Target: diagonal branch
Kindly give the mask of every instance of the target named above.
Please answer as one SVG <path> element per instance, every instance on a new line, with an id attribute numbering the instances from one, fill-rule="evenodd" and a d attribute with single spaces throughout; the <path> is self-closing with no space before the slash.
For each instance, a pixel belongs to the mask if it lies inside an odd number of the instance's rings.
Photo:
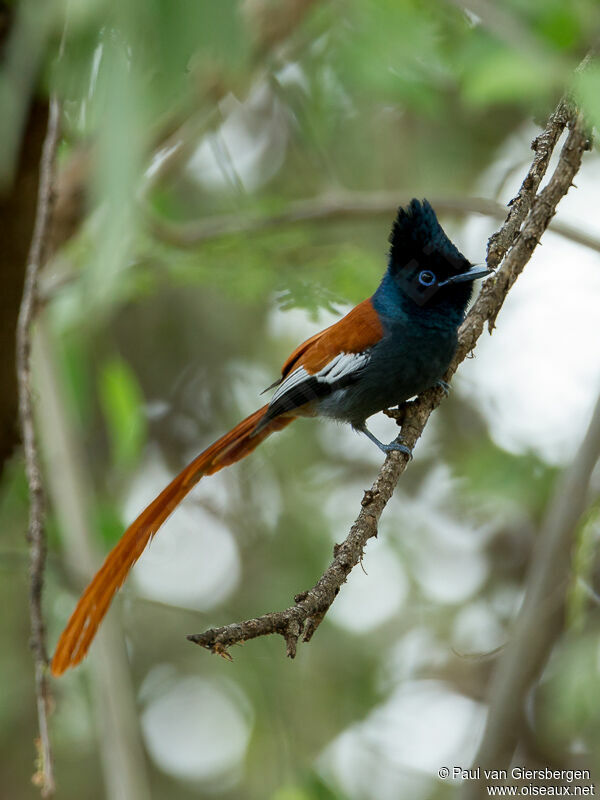
<path id="1" fill-rule="evenodd" d="M 504 258 L 498 271 L 486 281 L 478 298 L 460 329 L 458 350 L 445 379 L 450 379 L 461 362 L 474 347 L 487 321 L 491 329 L 509 290 L 526 264 L 555 213 L 559 201 L 567 193 L 580 166 L 584 152 L 590 148 L 590 140 L 582 119 L 575 108 L 562 101 L 551 116 L 543 132 L 532 144 L 536 154 L 506 221 L 498 233 L 490 240 L 488 263 L 496 265 Z M 312 589 L 296 597 L 294 606 L 244 622 L 211 629 L 187 638 L 216 653 L 228 656 L 227 650 L 231 645 L 264 635 L 278 633 L 286 639 L 288 656 L 294 657 L 299 636 L 305 641 L 310 640 L 351 570 L 360 562 L 368 539 L 377 535 L 379 519 L 407 465 L 407 457 L 397 452 L 392 452 L 388 456 L 372 488 L 366 492 L 357 518 L 344 542 L 335 547 L 333 561 Z M 407 405 L 402 413 L 402 442 L 412 449 L 422 433 L 431 413 L 442 400 L 442 389 L 431 389 Z M 570 130 L 560 155 L 557 166 L 545 189 L 536 194 L 558 140 L 567 126 Z"/>
<path id="2" fill-rule="evenodd" d="M 27 261 L 25 282 L 18 320 L 16 360 L 19 395 L 19 412 L 30 498 L 30 516 L 27 536 L 30 548 L 30 594 L 31 646 L 34 653 L 36 697 L 40 740 L 39 745 L 39 767 L 34 780 L 41 786 L 42 796 L 46 797 L 55 793 L 51 747 L 48 728 L 48 711 L 50 699 L 47 665 L 46 633 L 42 610 L 43 575 L 46 555 L 46 539 L 44 523 L 45 499 L 34 425 L 31 380 L 31 328 L 36 308 L 39 273 L 45 259 L 49 226 L 52 209 L 55 157 L 59 133 L 60 108 L 57 98 L 50 99 L 48 126 L 42 152 L 38 197 L 34 230 Z"/>

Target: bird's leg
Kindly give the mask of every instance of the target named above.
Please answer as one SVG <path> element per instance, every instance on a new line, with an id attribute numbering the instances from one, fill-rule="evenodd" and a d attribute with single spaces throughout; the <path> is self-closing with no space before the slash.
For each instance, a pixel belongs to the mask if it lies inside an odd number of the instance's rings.
<path id="1" fill-rule="evenodd" d="M 358 425 L 353 426 L 356 431 L 364 434 L 365 435 L 386 454 L 393 451 L 397 451 L 403 453 L 410 459 L 412 459 L 412 450 L 407 446 L 403 444 L 398 440 L 402 438 L 400 435 L 389 444 L 385 444 L 375 437 L 368 429 L 365 423 Z"/>
<path id="2" fill-rule="evenodd" d="M 448 396 L 450 392 L 450 385 L 446 382 L 440 379 L 436 381 L 435 386 L 440 387 L 443 391 L 445 396 L 448 397 Z"/>

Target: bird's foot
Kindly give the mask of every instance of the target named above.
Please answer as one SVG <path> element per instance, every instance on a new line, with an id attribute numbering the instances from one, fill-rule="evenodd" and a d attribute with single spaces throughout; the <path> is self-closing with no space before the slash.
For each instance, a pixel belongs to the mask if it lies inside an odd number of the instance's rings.
<path id="1" fill-rule="evenodd" d="M 372 434 L 365 425 L 359 427 L 355 427 L 356 430 L 364 434 L 368 438 L 383 452 L 387 454 L 390 452 L 397 451 L 402 453 L 407 456 L 410 461 L 413 457 L 412 450 L 406 445 L 402 443 L 402 436 L 400 435 L 394 440 L 388 444 L 383 443 Z"/>
<path id="2" fill-rule="evenodd" d="M 386 454 L 395 451 L 400 452 L 407 456 L 408 460 L 413 460 L 413 453 L 411 448 L 406 445 L 401 443 L 397 438 L 388 444 L 382 443 L 379 444 L 381 450 Z"/>
<path id="3" fill-rule="evenodd" d="M 441 380 L 436 381 L 436 382 L 435 386 L 440 387 L 443 391 L 445 396 L 448 397 L 448 396 L 450 392 L 450 385 L 446 382 L 440 379 Z"/>

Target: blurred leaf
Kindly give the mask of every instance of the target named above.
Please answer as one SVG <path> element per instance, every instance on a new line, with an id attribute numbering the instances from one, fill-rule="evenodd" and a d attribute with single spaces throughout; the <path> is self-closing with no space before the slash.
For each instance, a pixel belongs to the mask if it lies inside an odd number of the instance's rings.
<path id="1" fill-rule="evenodd" d="M 322 235 L 318 227 L 296 226 L 278 228 L 264 233 L 232 235 L 205 242 L 199 250 L 182 251 L 150 241 L 145 243 L 147 258 L 163 263 L 176 285 L 194 284 L 212 286 L 241 301 L 256 302 L 280 294 L 285 308 L 296 307 L 314 311 L 364 299 L 375 290 L 386 266 L 385 248 L 378 254 L 360 246 L 358 235 L 352 233 L 352 242 L 348 241 L 349 226 L 340 226 L 337 237 L 331 227 Z"/>
<path id="2" fill-rule="evenodd" d="M 515 18 L 522 27 L 530 28 L 540 39 L 552 47 L 564 50 L 577 47 L 586 48 L 585 40 L 598 25 L 600 9 L 596 0 L 573 0 L 567 4 L 562 0 L 546 0 L 542 2 L 535 0 L 511 0 L 515 13 Z"/>
<path id="3" fill-rule="evenodd" d="M 577 98 L 583 107 L 584 111 L 595 127 L 600 127 L 600 64 L 594 63 L 575 76 L 574 85 Z"/>
<path id="4" fill-rule="evenodd" d="M 526 508 L 534 517 L 539 517 L 546 505 L 553 488 L 557 472 L 555 468 L 550 467 L 533 454 L 515 455 L 501 449 L 488 440 L 477 440 L 472 447 L 453 452 L 452 459 L 457 466 L 457 470 L 467 478 L 471 490 L 477 495 L 494 496 L 509 500 L 522 508 Z"/>
<path id="5" fill-rule="evenodd" d="M 593 508 L 587 515 L 583 523 L 579 525 L 574 551 L 571 587 L 567 597 L 567 627 L 581 633 L 584 628 L 595 564 L 595 557 L 598 541 L 600 518 L 600 508 Z"/>
<path id="6" fill-rule="evenodd" d="M 590 747 L 593 753 L 600 744 L 600 707 L 589 699 L 597 697 L 600 691 L 600 674 L 598 670 L 598 658 L 600 641 L 597 633 L 591 633 L 583 637 L 569 636 L 560 643 L 551 663 L 550 678 L 542 687 L 542 694 L 544 701 L 540 723 L 540 732 L 546 740 L 550 740 L 554 747 L 563 749 L 568 748 L 573 740 L 578 740 L 580 749 Z"/>
<path id="7" fill-rule="evenodd" d="M 313 800 L 301 787 L 295 786 L 285 786 L 277 789 L 270 798 L 270 800 Z"/>
<path id="8" fill-rule="evenodd" d="M 99 397 L 106 424 L 111 446 L 112 455 L 116 466 L 129 466 L 138 458 L 146 438 L 146 425 L 143 410 L 143 396 L 134 373 L 124 361 L 116 357 L 105 363 L 99 371 Z"/>
<path id="9" fill-rule="evenodd" d="M 90 367 L 90 337 L 80 328 L 75 332 L 71 329 L 62 329 L 60 314 L 56 314 L 57 304 L 52 305 L 52 327 L 59 330 L 55 338 L 56 345 L 59 351 L 61 376 L 67 393 L 71 411 L 76 417 L 81 430 L 87 430 L 93 418 L 94 406 L 94 390 Z"/>
<path id="10" fill-rule="evenodd" d="M 487 105 L 498 103 L 530 101 L 543 95 L 553 87 L 556 77 L 546 64 L 540 62 L 538 58 L 503 47 L 490 41 L 487 48 L 479 54 L 477 61 L 463 74 L 463 90 L 466 101 L 475 105 Z"/>
<path id="11" fill-rule="evenodd" d="M 158 63 L 162 66 L 163 74 L 160 78 L 165 97 L 185 81 L 189 91 L 189 72 L 191 68 L 198 75 L 202 69 L 215 73 L 217 69 L 230 74 L 242 71 L 246 67 L 250 52 L 248 39 L 244 34 L 240 12 L 240 0 L 221 0 L 217 5 L 211 0 L 156 0 L 157 17 L 156 30 L 160 48 Z M 146 2 L 139 2 L 140 14 L 144 14 L 148 6 Z"/>
<path id="12" fill-rule="evenodd" d="M 311 773 L 306 776 L 302 784 L 286 785 L 279 788 L 273 793 L 269 800 L 344 800 L 345 796 L 338 792 L 334 792 L 317 774 Z"/>
<path id="13" fill-rule="evenodd" d="M 436 83 L 447 78 L 440 57 L 435 20 L 410 0 L 380 0 L 367 6 L 355 0 L 350 6 L 346 25 L 338 26 L 336 32 L 339 42 L 339 73 L 348 88 L 353 87 L 354 91 L 372 93 L 381 99 L 402 99 L 414 107 L 431 111 L 436 107 Z"/>
<path id="14" fill-rule="evenodd" d="M 114 505 L 102 503 L 95 508 L 94 521 L 94 529 L 100 533 L 102 539 L 108 546 L 112 546 L 123 535 L 123 522 Z"/>
<path id="15" fill-rule="evenodd" d="M 0 484 L 0 526 L 4 529 L 10 528 L 13 520 L 26 521 L 29 499 L 29 491 L 23 462 L 19 459 L 14 459 L 7 462 L 3 471 L 3 478 Z"/>
<path id="16" fill-rule="evenodd" d="M 554 2 L 547 2 L 540 4 L 541 18 L 538 24 L 538 29 L 543 36 L 554 45 L 561 48 L 569 48 L 576 44 L 581 34 L 580 20 L 572 7 L 563 3 L 562 0 L 554 0 Z"/>

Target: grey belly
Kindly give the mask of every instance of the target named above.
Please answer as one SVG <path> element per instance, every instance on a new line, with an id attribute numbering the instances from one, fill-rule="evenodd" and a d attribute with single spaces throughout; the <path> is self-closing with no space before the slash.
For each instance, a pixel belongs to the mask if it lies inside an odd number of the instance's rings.
<path id="1" fill-rule="evenodd" d="M 409 359 L 395 357 L 385 352 L 375 354 L 356 382 L 336 391 L 319 401 L 316 411 L 319 415 L 331 417 L 359 425 L 370 416 L 383 410 L 400 404 L 434 385 L 443 375 L 449 365 L 455 350 L 456 340 L 445 342 L 437 342 L 436 350 L 427 357 L 417 354 Z"/>

